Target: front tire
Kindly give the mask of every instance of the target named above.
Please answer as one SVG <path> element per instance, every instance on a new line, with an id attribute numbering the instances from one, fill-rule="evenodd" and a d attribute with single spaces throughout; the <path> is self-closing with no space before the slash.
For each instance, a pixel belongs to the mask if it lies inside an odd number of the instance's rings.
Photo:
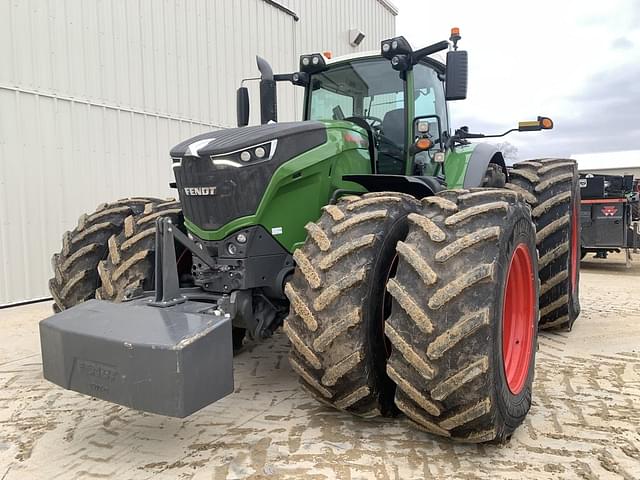
<path id="1" fill-rule="evenodd" d="M 161 217 L 168 217 L 177 228 L 182 228 L 183 218 L 180 202 L 172 200 L 161 203 L 147 205 L 142 213 L 126 217 L 122 230 L 119 234 L 111 236 L 108 241 L 108 256 L 98 264 L 98 273 L 102 284 L 96 293 L 96 298 L 117 302 L 122 302 L 141 294 L 144 290 L 154 290 L 156 220 Z"/>
<path id="2" fill-rule="evenodd" d="M 127 217 L 141 213 L 147 205 L 162 203 L 160 199 L 144 197 L 133 197 L 99 205 L 94 213 L 81 215 L 76 228 L 63 234 L 62 250 L 52 256 L 52 266 L 55 276 L 49 280 L 49 289 L 54 301 L 54 311 L 58 312 L 93 298 L 100 284 L 97 268 L 100 261 L 107 257 L 107 241 L 111 236 L 120 232 Z"/>
<path id="3" fill-rule="evenodd" d="M 285 286 L 285 292 L 291 303 L 291 311 L 284 324 L 284 331 L 291 342 L 290 362 L 305 388 L 317 399 L 338 409 L 366 417 L 397 413 L 393 404 L 394 385 L 384 372 L 388 349 L 383 332 L 384 319 L 388 312 L 389 299 L 385 294 L 385 283 L 394 270 L 396 242 L 405 238 L 408 229 L 407 215 L 419 209 L 419 202 L 410 196 L 392 192 L 378 192 L 342 198 L 337 204 L 324 207 L 324 212 L 318 222 L 307 224 L 308 238 L 303 247 L 294 252 L 297 267 L 291 281 Z"/>
<path id="4" fill-rule="evenodd" d="M 385 332 L 393 347 L 387 368 L 388 375 L 397 385 L 394 403 L 412 422 L 431 433 L 466 442 L 506 441 L 525 417 L 531 405 L 531 391 L 534 369 L 538 311 L 537 302 L 538 289 L 535 232 L 529 208 L 521 198 L 508 190 L 479 189 L 440 192 L 437 196 L 424 199 L 422 212 L 409 216 L 410 230 L 406 240 L 396 245 L 400 258 L 396 277 L 389 280 L 387 287 L 394 299 L 391 315 L 387 321 Z"/>

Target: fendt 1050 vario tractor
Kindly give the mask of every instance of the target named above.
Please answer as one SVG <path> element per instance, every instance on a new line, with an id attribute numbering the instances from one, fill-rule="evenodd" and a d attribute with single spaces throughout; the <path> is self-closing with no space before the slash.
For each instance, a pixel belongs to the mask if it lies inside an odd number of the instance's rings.
<path id="1" fill-rule="evenodd" d="M 459 33 L 454 28 L 451 38 L 415 51 L 402 36 L 381 42 L 381 52 L 330 60 L 321 54 L 302 55 L 298 72 L 274 75 L 267 63 L 259 57 L 261 126 L 249 126 L 249 91 L 238 89 L 238 128 L 213 131 L 182 142 L 170 151 L 180 202 L 135 197 L 102 205 L 63 237 L 62 251 L 54 256 L 51 289 L 58 313 L 40 323 L 44 376 L 59 386 L 144 411 L 183 417 L 233 392 L 232 357 L 244 342 L 265 340 L 281 327 L 291 343 L 290 363 L 305 388 L 322 403 L 365 417 L 403 414 L 429 432 L 466 442 L 506 441 L 530 409 L 538 326 L 570 328 L 579 313 L 578 288 L 580 246 L 578 173 L 574 161 L 561 159 L 527 160 L 508 169 L 501 153 L 489 144 L 468 142 L 486 135 L 451 129 L 447 101 L 466 98 L 467 52 L 458 49 Z M 305 88 L 304 121 L 276 124 L 276 83 L 284 81 Z M 540 117 L 511 131 L 552 129 L 551 119 Z M 447 49 L 445 64 L 432 56 Z"/>

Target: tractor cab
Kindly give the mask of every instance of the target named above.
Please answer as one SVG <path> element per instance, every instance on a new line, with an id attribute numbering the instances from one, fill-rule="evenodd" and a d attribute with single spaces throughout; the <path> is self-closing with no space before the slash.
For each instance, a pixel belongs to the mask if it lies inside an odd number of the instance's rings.
<path id="1" fill-rule="evenodd" d="M 388 60 L 378 55 L 337 62 L 327 66 L 324 70 L 311 75 L 305 102 L 305 120 L 347 120 L 353 122 L 367 130 L 374 162 L 374 173 L 396 175 L 432 173 L 433 154 L 439 150 L 443 134 L 447 129 L 448 120 L 443 81 L 444 66 L 435 61 L 420 60 L 410 71 L 398 72 Z M 415 149 L 416 137 L 423 136 L 429 140 L 427 149 Z M 413 131 L 415 116 L 426 119 L 421 125 L 423 132 Z"/>
<path id="2" fill-rule="evenodd" d="M 467 51 L 458 51 L 459 30 L 452 29 L 451 42 L 441 41 L 415 52 L 403 36 L 382 41 L 380 51 L 331 59 L 329 52 L 304 55 L 300 57 L 299 71 L 291 74 L 274 74 L 265 59 L 258 58 L 258 67 L 261 73 L 260 86 L 260 107 L 262 124 L 277 121 L 276 81 L 288 81 L 305 89 L 303 121 L 350 122 L 365 130 L 371 166 L 367 174 L 351 175 L 349 180 L 360 184 L 371 191 L 387 188 L 394 188 L 419 196 L 435 193 L 446 186 L 444 161 L 454 138 L 450 131 L 447 101 L 466 99 L 467 75 Z M 238 90 L 238 126 L 247 126 L 249 115 L 248 91 L 244 86 Z M 431 56 L 447 49 L 446 63 Z"/>

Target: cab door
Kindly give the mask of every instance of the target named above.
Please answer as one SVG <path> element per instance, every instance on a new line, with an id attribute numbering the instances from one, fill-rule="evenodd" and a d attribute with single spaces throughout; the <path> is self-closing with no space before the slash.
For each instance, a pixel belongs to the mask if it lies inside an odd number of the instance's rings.
<path id="1" fill-rule="evenodd" d="M 441 148 L 441 144 L 444 140 L 444 133 L 449 131 L 448 115 L 444 92 L 444 84 L 439 78 L 435 68 L 425 63 L 421 62 L 414 66 L 412 73 L 412 82 L 413 102 L 413 112 L 408 112 L 411 116 L 407 118 L 410 136 L 409 141 L 411 145 L 415 140 L 415 132 L 412 131 L 414 118 L 418 117 L 429 116 L 428 120 L 430 124 L 429 134 L 434 146 L 429 150 L 416 153 L 411 163 L 423 166 L 423 174 L 428 175 L 434 175 L 437 166 L 433 160 L 433 154 Z"/>

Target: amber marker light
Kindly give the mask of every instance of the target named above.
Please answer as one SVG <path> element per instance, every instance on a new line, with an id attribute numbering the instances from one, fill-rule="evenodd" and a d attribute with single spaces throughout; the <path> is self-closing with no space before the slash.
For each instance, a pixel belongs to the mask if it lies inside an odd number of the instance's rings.
<path id="1" fill-rule="evenodd" d="M 417 140 L 416 144 L 415 144 L 417 149 L 422 150 L 427 150 L 433 146 L 433 143 L 427 138 L 421 138 Z"/>
<path id="2" fill-rule="evenodd" d="M 553 126 L 553 121 L 549 118 L 545 117 L 541 117 L 540 120 L 540 124 L 543 130 L 544 129 L 552 129 L 554 125 Z"/>

